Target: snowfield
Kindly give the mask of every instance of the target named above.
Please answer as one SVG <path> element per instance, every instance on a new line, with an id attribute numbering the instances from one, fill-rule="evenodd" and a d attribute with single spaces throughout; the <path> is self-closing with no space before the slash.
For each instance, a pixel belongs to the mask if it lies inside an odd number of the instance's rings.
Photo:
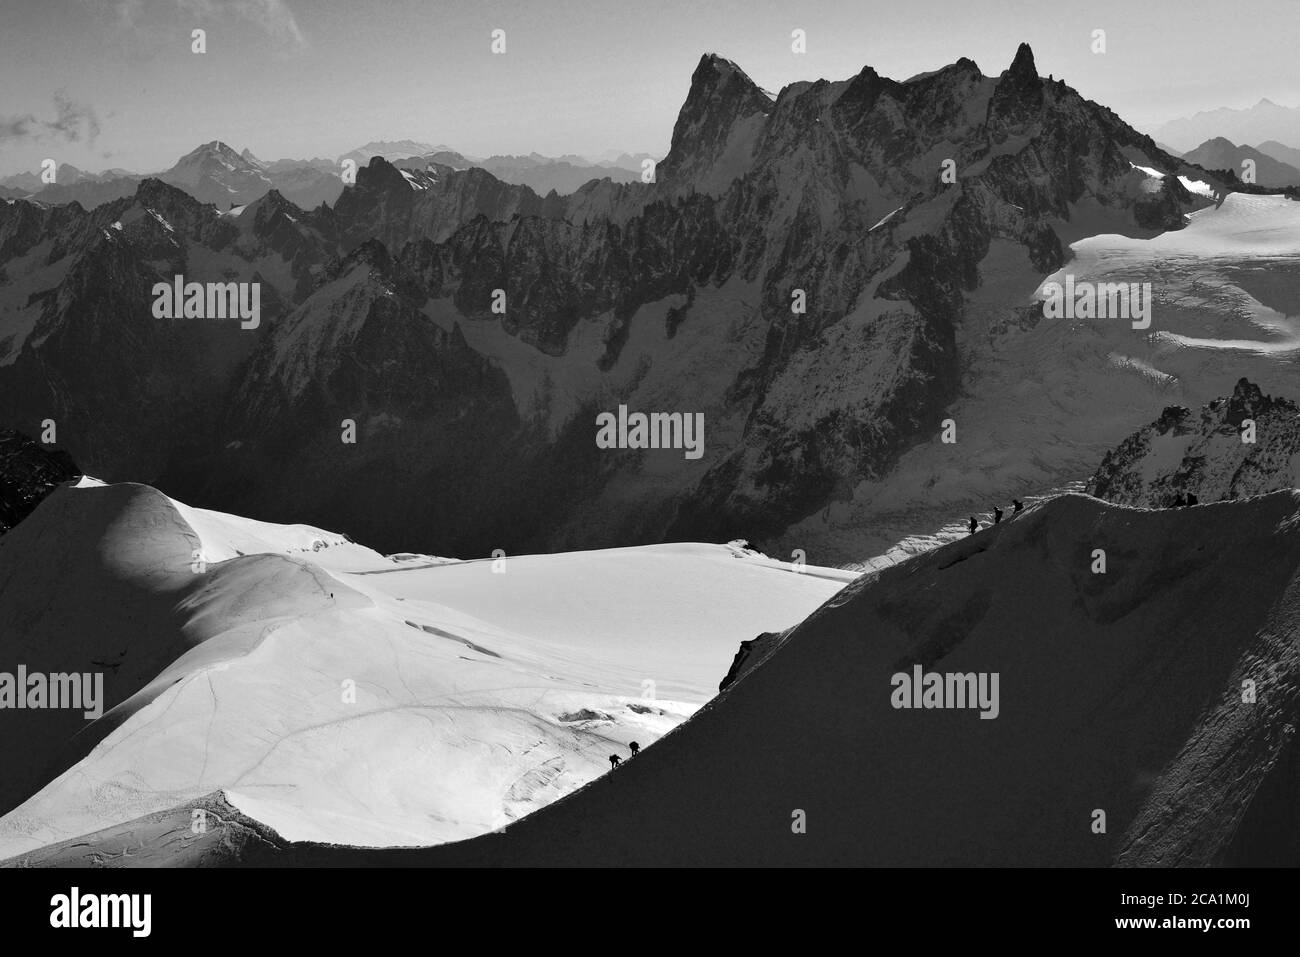
<path id="1" fill-rule="evenodd" d="M 248 859 L 302 863 L 639 865 L 748 863 L 761 865 L 1170 866 L 1295 862 L 1296 731 L 1300 665 L 1300 491 L 1285 492 L 1191 509 L 1149 511 L 1117 507 L 1080 495 L 1057 496 L 992 529 L 860 579 L 794 629 L 768 659 L 721 694 L 649 754 L 499 834 L 424 852 L 379 856 L 305 847 Z M 1000 715 L 983 721 L 975 710 L 900 710 L 891 705 L 891 675 L 919 664 L 932 671 L 1000 675 Z M 1106 575 L 1092 574 L 1091 550 L 1101 546 L 1112 556 Z M 1107 815 L 1104 835 L 1091 828 L 1097 808 Z M 806 834 L 792 830 L 796 810 L 806 814 Z M 1253 682 L 1254 700 L 1242 700 L 1246 680 Z"/>
<path id="2" fill-rule="evenodd" d="M 28 864 L 84 866 L 89 863 L 244 865 L 588 865 L 1199 866 L 1294 865 L 1300 841 L 1295 822 L 1300 656 L 1300 490 L 1183 509 L 1141 510 L 1069 493 L 1033 506 L 1000 526 L 860 577 L 779 640 L 773 652 L 648 751 L 539 811 L 490 834 L 426 849 L 344 848 L 292 841 L 213 792 L 198 802 L 213 823 L 202 835 L 191 832 L 191 802 L 24 856 Z M 976 708 L 900 709 L 894 705 L 894 676 L 920 667 L 929 672 L 998 676 L 997 718 L 986 720 Z M 1106 574 L 1092 571 L 1096 547 L 1109 554 Z"/>
<path id="3" fill-rule="evenodd" d="M 61 711 L 8 712 L 24 726 L 0 743 L 0 760 L 34 770 L 0 794 L 9 813 L 0 820 L 0 859 L 222 792 L 234 807 L 292 839 L 375 846 L 424 845 L 474 836 L 510 822 L 607 772 L 611 752 L 627 757 L 629 741 L 650 745 L 713 696 L 741 640 L 793 626 L 856 576 L 852 572 L 785 565 L 739 546 L 684 544 L 461 562 L 407 554 L 390 559 L 320 528 L 274 525 L 187 506 L 145 486 L 86 483 L 58 490 L 0 543 L 0 628 L 6 636 L 0 671 L 78 671 L 103 662 L 109 711 L 89 725 Z M 54 772 L 43 771 L 44 757 L 62 753 Z"/>

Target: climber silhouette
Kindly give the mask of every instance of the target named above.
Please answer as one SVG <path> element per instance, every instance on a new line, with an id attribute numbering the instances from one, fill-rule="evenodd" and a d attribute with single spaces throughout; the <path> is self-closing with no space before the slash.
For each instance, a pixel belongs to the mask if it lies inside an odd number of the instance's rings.
<path id="1" fill-rule="evenodd" d="M 973 534 L 978 530 L 979 524 L 973 515 L 970 518 L 969 526 L 970 534 Z"/>
<path id="2" fill-rule="evenodd" d="M 631 754 L 634 756 L 639 752 L 640 748 L 638 742 L 632 741 L 629 746 Z"/>
<path id="3" fill-rule="evenodd" d="M 621 763 L 621 758 L 616 754 L 609 756 L 612 769 L 617 767 Z"/>
<path id="4" fill-rule="evenodd" d="M 993 508 L 994 520 L 994 525 L 1000 523 L 1003 514 L 1003 510 L 996 506 Z"/>
<path id="5" fill-rule="evenodd" d="M 1017 513 L 1023 510 L 1024 506 L 1023 503 L 1018 500 L 1013 499 L 1013 513 Z"/>

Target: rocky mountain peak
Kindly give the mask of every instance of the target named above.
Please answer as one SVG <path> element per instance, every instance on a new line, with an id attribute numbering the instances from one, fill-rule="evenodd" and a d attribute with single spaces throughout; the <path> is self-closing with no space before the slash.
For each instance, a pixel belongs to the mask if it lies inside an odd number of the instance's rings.
<path id="1" fill-rule="evenodd" d="M 1044 101 L 1043 82 L 1038 73 L 1031 48 L 1025 43 L 1021 43 L 1010 67 L 1001 74 L 989 107 L 989 126 L 997 141 L 1001 141 L 1009 134 L 1023 132 L 1041 116 Z"/>
<path id="2" fill-rule="evenodd" d="M 488 440 L 482 471 L 456 471 L 467 501 L 476 485 L 508 469 L 511 483 L 500 486 L 501 528 L 514 528 L 522 514 L 515 491 L 572 470 L 610 516 L 593 526 L 579 497 L 557 499 L 545 522 L 515 536 L 529 548 L 587 547 L 629 536 L 690 540 L 777 535 L 848 481 L 887 474 L 963 388 L 957 336 L 965 293 L 981 283 L 981 264 L 996 240 L 1018 244 L 1043 273 L 1060 268 L 1064 252 L 1054 226 L 1074 202 L 1091 196 L 1115 214 L 1179 225 L 1192 197 L 1171 175 L 1158 192 L 1131 196 L 1132 148 L 1163 168 L 1151 145 L 1118 118 L 1063 86 L 1042 81 L 1026 46 L 1000 77 L 985 77 L 968 58 L 899 83 L 867 67 L 852 79 L 790 83 L 775 103 L 733 62 L 712 54 L 700 58 L 654 185 L 596 180 L 569 196 L 539 195 L 481 169 L 452 169 L 428 158 L 366 157 L 347 189 L 333 169 L 320 172 L 343 192 L 332 206 L 295 211 L 296 196 L 255 169 L 239 172 L 217 163 L 142 185 L 141 197 L 162 216 L 134 215 L 113 229 L 127 205 L 90 215 L 73 208 L 64 249 L 95 243 L 69 295 L 36 303 L 81 336 L 88 305 L 108 322 L 139 313 L 152 275 L 183 271 L 197 279 L 271 277 L 284 308 L 284 322 L 273 319 L 270 282 L 263 291 L 266 335 L 237 340 L 254 354 L 205 382 L 169 370 L 177 390 L 190 389 L 209 407 L 237 407 L 210 445 L 231 476 L 262 464 L 248 442 L 271 420 L 288 435 L 318 430 L 310 390 L 343 374 L 347 399 L 369 394 L 380 411 L 391 380 L 384 362 L 401 360 L 408 409 L 446 400 L 469 431 Z M 712 445 L 707 470 L 685 460 L 672 493 L 651 489 L 648 509 L 629 508 L 617 484 L 643 481 L 634 462 L 572 466 L 572 449 L 591 450 L 584 404 L 605 399 L 594 383 L 611 374 L 633 399 L 662 395 L 697 355 L 709 355 L 710 376 L 693 377 L 702 409 L 736 424 Z M 137 391 L 121 403 L 122 436 L 111 447 L 72 451 L 92 472 L 122 460 L 138 470 L 164 434 L 199 445 L 192 422 Z M 349 494 L 315 503 L 393 549 L 409 541 L 410 520 L 393 523 L 367 509 L 377 459 L 355 463 Z M 61 230 L 50 210 L 0 205 L 0 254 L 12 255 Z M 93 347 L 70 349 L 65 341 L 46 336 L 25 360 L 37 376 L 54 353 L 96 356 L 86 379 L 102 370 L 111 396 L 137 360 L 126 348 L 110 367 Z M 449 547 L 481 548 L 504 534 L 453 508 L 425 528 Z M 529 348 L 580 381 L 569 396 L 511 364 Z M 319 322 L 345 343 L 366 342 L 373 362 L 349 365 L 311 345 Z M 246 500 L 247 488 L 235 480 L 215 486 L 206 468 L 194 481 L 213 504 Z M 182 190 L 218 205 L 251 204 L 236 219 L 187 198 L 192 216 L 170 211 L 164 201 Z M 435 447 L 438 426 L 414 418 L 405 428 L 409 446 Z M 384 484 L 385 494 L 403 496 L 435 473 L 411 471 Z M 55 395 L 24 397 L 27 419 L 64 411 Z M 644 381 L 631 373 L 659 328 L 668 331 Z M 939 181 L 934 157 L 952 155 L 962 171 L 958 190 Z M 416 356 L 455 357 L 437 383 L 416 368 Z M 823 373 L 850 384 L 808 400 L 805 383 Z M 181 355 L 197 366 L 210 356 L 169 325 Z M 259 509 L 281 508 L 284 485 L 268 477 Z M 798 287 L 813 305 L 806 319 L 792 320 L 790 290 Z M 305 451 L 283 456 L 288 473 L 310 473 Z M 509 310 L 502 318 L 488 311 L 497 288 L 508 292 Z M 740 330 L 742 346 L 720 337 L 723 326 Z M 395 317 L 409 339 L 385 339 Z M 448 331 L 462 321 L 474 348 Z M 58 285 L 54 275 L 28 283 L 33 290 Z"/>
<path id="3" fill-rule="evenodd" d="M 1238 427 L 1244 419 L 1257 417 L 1263 412 L 1272 411 L 1275 405 L 1271 397 L 1267 397 L 1257 385 L 1242 377 L 1237 383 L 1232 394 L 1227 401 L 1227 421 Z"/>
<path id="4" fill-rule="evenodd" d="M 396 190 L 409 191 L 406 179 L 398 168 L 377 154 L 371 158 L 368 164 L 357 171 L 356 187 L 363 189 L 387 192 Z"/>
<path id="5" fill-rule="evenodd" d="M 178 161 L 177 165 L 216 159 L 223 160 L 241 168 L 249 166 L 248 162 L 235 150 L 222 141 L 214 140 L 199 146 L 184 156 Z"/>
<path id="6" fill-rule="evenodd" d="M 383 278 L 389 277 L 394 267 L 394 261 L 388 249 L 380 240 L 372 238 L 362 243 L 341 259 L 336 267 L 330 271 L 333 276 L 344 276 L 360 265 L 369 266 Z"/>
<path id="7" fill-rule="evenodd" d="M 149 177 L 142 180 L 137 188 L 135 196 L 137 201 L 151 205 L 188 201 L 193 202 L 192 198 L 182 190 L 157 178 Z"/>
<path id="8" fill-rule="evenodd" d="M 1018 47 L 1016 54 L 1010 67 L 1003 75 L 1004 79 L 1020 84 L 1027 85 L 1031 83 L 1036 84 L 1039 78 L 1032 50 L 1027 43 L 1022 42 Z"/>
<path id="9" fill-rule="evenodd" d="M 1107 455 L 1088 485 L 1088 493 L 1112 502 L 1151 508 L 1169 507 L 1191 493 L 1200 504 L 1245 497 L 1300 486 L 1300 407 L 1290 400 L 1268 396 L 1255 384 L 1242 377 L 1230 396 L 1212 400 L 1197 414 L 1183 407 L 1167 407 L 1157 420 L 1134 433 Z M 1244 440 L 1243 423 L 1253 422 L 1252 441 Z"/>
<path id="10" fill-rule="evenodd" d="M 264 235 L 270 229 L 286 228 L 290 230 L 294 229 L 293 224 L 304 221 L 308 216 L 306 212 L 285 197 L 277 189 L 272 189 L 262 197 L 247 206 L 244 212 L 245 216 L 250 215 L 255 234 Z"/>
<path id="11" fill-rule="evenodd" d="M 279 190 L 272 188 L 264 196 L 257 200 L 252 205 L 260 208 L 273 209 L 284 209 L 291 208 L 296 210 L 299 208 L 285 198 Z"/>
<path id="12" fill-rule="evenodd" d="M 746 122 L 759 124 L 772 108 L 772 101 L 752 79 L 733 62 L 712 53 L 702 56 L 692 76 L 690 89 L 674 127 L 669 153 L 659 165 L 661 179 L 674 186 L 687 185 L 706 176 L 735 144 L 733 140 L 739 125 Z"/>
<path id="13" fill-rule="evenodd" d="M 134 196 L 134 204 L 157 212 L 165 217 L 175 226 L 197 222 L 205 205 L 182 189 L 156 178 L 146 178 L 139 183 Z"/>
<path id="14" fill-rule="evenodd" d="M 702 56 L 692 76 L 691 85 L 682 113 L 693 112 L 691 108 L 721 110 L 742 117 L 757 112 L 769 112 L 771 100 L 755 82 L 735 63 L 710 52 Z"/>

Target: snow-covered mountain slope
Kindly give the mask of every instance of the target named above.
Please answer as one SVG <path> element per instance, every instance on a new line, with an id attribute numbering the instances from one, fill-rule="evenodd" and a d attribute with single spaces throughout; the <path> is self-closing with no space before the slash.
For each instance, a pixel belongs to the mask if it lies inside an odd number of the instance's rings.
<path id="1" fill-rule="evenodd" d="M 1072 211 L 1072 224 L 1082 237 L 1071 244 L 1072 259 L 1047 277 L 1035 271 L 1016 247 L 995 243 L 980 266 L 982 286 L 968 294 L 956 344 L 966 363 L 963 392 L 943 414 L 955 422 L 956 444 L 945 444 L 938 418 L 926 438 L 901 456 L 893 472 L 879 478 L 863 477 L 818 513 L 791 527 L 782 537 L 781 555 L 801 546 L 810 556 L 841 555 L 856 546 L 858 561 L 928 527 L 939 527 L 961 517 L 1086 479 L 1120 438 L 1151 421 L 1172 403 L 1195 408 L 1230 392 L 1243 375 L 1280 395 L 1300 395 L 1300 201 L 1234 192 L 1221 203 L 1191 213 L 1185 229 L 1127 236 L 1105 212 L 1085 203 Z M 1046 281 L 1064 282 L 1068 275 L 1077 283 L 1150 283 L 1153 300 L 1150 328 L 1136 330 L 1128 319 L 1045 319 L 1041 296 Z"/>
<path id="2" fill-rule="evenodd" d="M 508 822 L 593 779 L 632 739 L 648 746 L 710 697 L 739 640 L 796 623 L 856 576 L 849 572 L 785 565 L 734 545 L 675 545 L 462 562 L 408 555 L 386 558 L 337 534 L 303 526 L 278 526 L 182 505 L 146 486 L 83 484 L 59 489 L 0 543 L 0 672 L 104 671 L 105 714 L 87 724 L 79 711 L 6 711 L 0 758 L 5 767 L 0 857 L 18 854 L 222 790 L 243 812 L 294 838 L 381 846 L 426 844 L 472 836 Z"/>
<path id="3" fill-rule="evenodd" d="M 1300 830 L 1296 823 L 1300 665 L 1300 493 L 1289 491 L 1192 509 L 1136 510 L 1073 494 L 1051 499 L 990 530 L 857 580 L 788 633 L 772 654 L 649 750 L 569 796 L 489 835 L 430 849 L 376 851 L 294 843 L 210 794 L 199 803 L 216 823 L 202 835 L 191 834 L 189 803 L 24 856 L 23 863 L 75 865 L 97 860 L 142 864 L 616 865 L 759 864 L 1130 866 L 1292 865 L 1300 858 Z M 897 708 L 895 675 L 928 672 L 998 676 L 997 718 L 982 719 L 980 707 Z M 1107 551 L 1107 571 L 1094 575 L 1095 548 Z"/>
<path id="4" fill-rule="evenodd" d="M 1176 234 L 1230 184 L 1178 159 L 1061 81 L 1042 77 L 1026 44 L 1005 71 L 988 77 L 968 58 L 899 83 L 867 67 L 849 79 L 793 83 L 771 97 L 726 58 L 702 56 L 654 183 L 594 182 L 565 198 L 502 182 L 482 168 L 455 169 L 418 159 L 410 170 L 374 154 L 334 205 L 305 212 L 274 192 L 235 210 L 206 207 L 159 201 L 160 183 L 146 179 L 135 197 L 88 212 L 17 202 L 0 208 L 0 421 L 24 427 L 51 415 L 80 465 L 110 479 L 140 480 L 211 507 L 344 529 L 378 547 L 470 555 L 745 537 L 784 557 L 797 548 L 823 564 L 860 560 L 915 532 L 1010 495 L 1039 494 L 1085 476 L 1106 448 L 1168 403 L 1151 395 L 1177 368 L 1149 376 L 1143 346 L 1112 332 L 1068 334 L 1033 319 L 1032 291 L 1067 262 L 1066 247 L 1088 237 Z M 183 270 L 188 279 L 262 281 L 264 322 L 253 334 L 203 324 L 150 321 L 150 284 Z M 594 418 L 623 404 L 638 412 L 703 414 L 707 433 L 701 455 L 596 447 Z M 1238 254 L 1260 245 L 1262 221 L 1288 202 L 1254 188 L 1213 210 L 1220 217 L 1245 209 Z M 222 175 L 271 176 L 218 142 L 189 164 Z M 1168 271 L 1196 284 L 1206 267 L 1165 246 L 1179 261 Z M 1057 404 L 1071 412 L 1065 440 L 1043 434 Z M 1197 317 L 1158 326 L 1165 336 L 1195 337 L 1202 328 Z M 958 422 L 958 445 L 932 448 L 946 418 Z M 338 441 L 347 420 L 358 424 L 357 443 Z M 406 515 L 381 506 L 390 498 L 412 503 Z M 1253 354 L 1234 375 L 1257 374 Z"/>
<path id="5" fill-rule="evenodd" d="M 232 148 L 220 141 L 212 141 L 198 147 L 178 160 L 169 170 L 159 176 L 164 181 L 183 189 L 200 202 L 214 203 L 223 209 L 236 202 L 248 202 L 273 188 L 273 183 L 266 175 L 261 164 L 247 160 Z"/>
<path id="6" fill-rule="evenodd" d="M 338 168 L 306 161 L 296 165 L 281 162 L 271 165 L 261 163 L 247 150 L 240 153 L 220 141 L 213 141 L 202 145 L 179 159 L 172 168 L 157 175 L 161 180 L 182 189 L 201 202 L 215 204 L 221 209 L 254 202 L 274 189 L 292 202 L 306 209 L 336 201 L 344 188 Z"/>
<path id="7" fill-rule="evenodd" d="M 1248 497 L 1283 489 L 1300 488 L 1300 408 L 1291 400 L 1265 395 L 1259 387 L 1242 378 L 1228 397 L 1213 400 L 1196 414 L 1182 406 L 1167 407 L 1158 420 L 1132 434 L 1107 455 L 1088 484 L 1088 493 L 1108 501 L 1151 508 L 1167 507 L 1185 500 L 1189 493 L 1200 503 Z"/>
<path id="8" fill-rule="evenodd" d="M 1074 494 L 1053 499 L 995 528 L 858 580 L 793 629 L 773 653 L 656 746 L 560 801 L 492 834 L 431 849 L 375 851 L 296 843 L 238 814 L 216 794 L 201 802 L 219 822 L 202 835 L 191 834 L 188 805 L 26 855 L 23 863 L 76 865 L 129 853 L 121 864 L 650 865 L 654 864 L 1165 866 L 1295 864 L 1300 846 L 1295 819 L 1300 615 L 1300 493 L 1281 493 L 1190 510 L 1135 511 Z M 998 675 L 997 718 L 984 721 L 978 708 L 896 708 L 894 674 L 924 671 Z M 1091 572 L 1096 547 L 1111 559 L 1104 576 Z"/>
<path id="9" fill-rule="evenodd" d="M 1300 654 L 1296 628 L 1300 617 L 1300 494 L 1284 493 L 1185 512 L 1133 512 L 1080 496 L 1059 497 L 1001 525 L 860 581 L 794 629 L 775 653 L 647 755 L 505 832 L 418 857 L 427 863 L 763 863 L 1192 865 L 1229 862 L 1252 837 L 1272 836 L 1271 854 L 1294 863 L 1300 837 L 1286 803 L 1254 801 L 1280 782 L 1297 801 L 1293 776 Z M 917 665 L 940 672 L 998 672 L 1000 713 L 985 721 L 973 710 L 899 710 L 891 707 L 891 675 Z M 1095 547 L 1111 555 L 1106 575 L 1090 572 Z M 806 834 L 791 833 L 796 809 L 807 813 Z M 1106 833 L 1093 832 L 1095 810 L 1106 811 Z M 1245 680 L 1255 681 L 1255 701 L 1242 702 Z"/>
<path id="10" fill-rule="evenodd" d="M 864 573 L 899 564 L 915 556 L 965 538 L 972 534 L 968 520 L 975 518 L 978 529 L 984 529 L 998 523 L 993 507 L 1003 510 L 1002 520 L 1007 520 L 1015 514 L 1014 503 L 1000 499 L 991 503 L 982 503 L 985 507 L 972 506 L 965 514 L 956 515 L 932 531 L 916 531 L 899 540 L 882 552 L 842 566 L 847 569 Z M 1083 492 L 1087 483 L 1080 479 L 1036 495 L 1028 494 L 1018 499 L 1024 508 L 1060 495 Z"/>
<path id="11" fill-rule="evenodd" d="M 884 480 L 901 449 L 933 434 L 949 401 L 959 394 L 963 288 L 977 289 L 1002 262 L 987 251 L 1014 250 L 1026 267 L 1012 301 L 1021 303 L 1061 257 L 1057 234 L 1083 229 L 1080 209 L 1127 233 L 1180 226 L 1179 210 L 1207 204 L 1175 178 L 1151 191 L 1129 157 L 1176 172 L 1184 166 L 1066 86 L 1039 78 L 1027 47 L 1007 71 L 993 79 L 965 60 L 923 78 L 897 84 L 868 69 L 849 81 L 790 85 L 773 100 L 728 60 L 702 57 L 655 183 L 614 188 L 601 208 L 598 185 L 556 202 L 495 181 L 480 170 L 433 169 L 420 188 L 382 159 L 373 159 L 336 206 L 336 223 L 345 248 L 378 235 L 403 273 L 388 283 L 394 309 L 404 300 L 506 374 L 516 422 L 478 431 L 500 439 L 474 459 L 457 462 L 452 492 L 471 487 L 493 515 L 516 508 L 524 488 L 582 486 L 583 495 L 548 497 L 540 525 L 532 511 L 507 524 L 519 547 L 564 547 L 679 538 L 748 536 L 785 555 L 798 546 L 826 562 L 859 559 L 916 528 L 894 529 L 891 540 L 865 542 L 783 531 L 789 522 L 820 514 L 863 481 Z M 282 335 L 265 340 L 234 407 L 261 410 L 246 420 L 283 422 L 287 434 L 322 437 L 357 411 L 389 424 L 379 442 L 342 461 L 347 476 L 382 473 L 400 497 L 410 498 L 424 464 L 395 470 L 391 450 L 434 447 L 419 416 L 374 407 L 388 380 L 376 370 L 404 366 L 412 349 L 377 345 L 363 375 L 349 377 L 367 399 L 304 405 L 280 382 L 332 381 L 333 352 L 289 365 Z M 593 413 L 622 403 L 630 407 L 703 412 L 710 435 L 703 459 L 590 453 Z M 437 526 L 451 549 L 488 551 L 499 534 L 456 506 Z M 323 314 L 362 324 L 351 286 L 318 287 L 291 326 Z M 232 475 L 258 473 L 292 438 L 249 444 L 250 425 L 233 429 Z M 394 533 L 350 493 L 329 502 L 388 544 Z M 477 405 L 505 424 L 495 375 L 457 405 Z M 955 184 L 939 181 L 940 162 L 951 154 L 962 173 Z M 321 489 L 304 497 L 316 522 L 328 520 Z M 195 487 L 207 501 L 234 501 L 235 488 Z M 792 314 L 790 297 L 799 288 L 814 305 L 806 316 Z M 503 316 L 488 308 L 498 288 L 509 303 Z M 1077 476 L 1056 475 L 1027 491 L 1040 492 Z M 258 501 L 257 513 L 276 514 L 276 502 Z M 1082 160 L 1076 141 L 1097 144 Z"/>

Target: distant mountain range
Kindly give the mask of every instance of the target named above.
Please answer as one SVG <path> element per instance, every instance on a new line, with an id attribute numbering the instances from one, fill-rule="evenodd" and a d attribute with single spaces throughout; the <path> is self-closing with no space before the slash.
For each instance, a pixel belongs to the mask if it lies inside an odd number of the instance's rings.
<path id="1" fill-rule="evenodd" d="M 304 210 L 275 187 L 273 165 L 214 141 L 192 152 L 165 174 L 94 210 L 19 201 L 0 203 L 0 421 L 16 427 L 55 418 L 61 443 L 92 475 L 143 481 L 216 508 L 235 502 L 253 516 L 332 524 L 383 548 L 483 554 L 672 540 L 774 540 L 795 524 L 889 475 L 906 451 L 929 440 L 965 386 L 958 332 L 987 284 L 1014 268 L 1021 296 L 1066 263 L 1075 210 L 1121 234 L 1180 230 L 1225 182 L 1160 150 L 1153 141 L 1061 82 L 1040 77 L 1026 45 L 1007 69 L 988 77 L 969 59 L 901 84 L 866 68 L 846 81 L 790 84 L 773 100 L 734 63 L 712 53 L 701 58 L 653 183 L 592 180 L 568 196 L 503 181 L 485 168 L 436 162 L 443 149 L 390 161 L 374 154 L 333 204 Z M 252 333 L 231 322 L 157 319 L 150 304 L 152 285 L 182 273 L 191 281 L 260 283 L 262 322 Z M 709 431 L 701 459 L 676 449 L 602 448 L 593 441 L 595 414 L 620 407 L 704 415 Z M 1000 313 L 995 328 L 1043 321 L 1041 306 Z M 340 445 L 342 421 L 356 422 L 361 441 Z M 518 169 L 551 166 L 532 156 L 509 159 Z M 952 184 L 938 176 L 945 156 L 960 173 Z M 425 149 L 421 144 L 371 144 L 392 153 Z"/>
<path id="2" fill-rule="evenodd" d="M 1276 141 L 1272 140 L 1257 144 L 1257 150 L 1279 161 L 1300 170 L 1300 150 L 1285 145 Z"/>
<path id="3" fill-rule="evenodd" d="M 222 208 L 248 204 L 275 189 L 295 204 L 307 208 L 335 201 L 342 191 L 343 185 L 337 171 L 302 165 L 272 171 L 246 151 L 242 155 L 220 141 L 213 141 L 197 148 L 180 159 L 174 167 L 157 177 L 163 181 L 183 189 L 201 202 L 211 202 Z"/>
<path id="4" fill-rule="evenodd" d="M 648 153 L 632 154 L 609 150 L 598 159 L 569 153 L 555 158 L 533 152 L 525 156 L 513 155 L 494 155 L 484 158 L 463 153 L 445 145 L 436 145 L 410 140 L 395 141 L 374 141 L 340 156 L 338 162 L 351 158 L 360 167 L 376 155 L 398 166 L 404 161 L 424 159 L 461 169 L 473 166 L 486 169 L 503 181 L 531 187 L 544 194 L 554 186 L 539 188 L 532 183 L 517 182 L 501 174 L 514 170 L 523 171 L 551 167 L 569 167 L 585 170 L 604 170 L 641 173 L 643 160 L 658 158 Z M 588 178 L 601 178 L 597 175 Z"/>
<path id="5" fill-rule="evenodd" d="M 569 194 L 591 181 L 606 178 L 624 184 L 640 178 L 643 162 L 650 154 L 615 154 L 613 159 L 592 160 L 571 154 L 555 159 L 533 153 L 526 156 L 494 156 L 484 159 L 468 157 L 445 146 L 403 140 L 399 141 L 372 141 L 333 160 L 327 158 L 260 160 L 248 149 L 238 152 L 220 140 L 203 144 L 184 156 L 169 170 L 147 175 L 185 190 L 198 200 L 227 208 L 255 202 L 273 188 L 293 204 L 306 209 L 335 202 L 343 191 L 342 164 L 349 159 L 359 168 L 377 156 L 408 169 L 427 169 L 433 164 L 459 170 L 475 167 L 485 169 L 505 183 L 528 186 L 536 192 Z M 0 198 L 34 198 L 47 203 L 79 203 L 88 209 L 133 194 L 146 176 L 115 168 L 95 175 L 64 163 L 56 168 L 55 183 L 44 184 L 39 173 L 28 171 L 0 179 Z"/>
<path id="6" fill-rule="evenodd" d="M 384 157 L 398 167 L 410 170 L 425 169 L 438 165 L 457 170 L 476 168 L 485 170 L 504 183 L 527 186 L 541 196 L 553 192 L 562 195 L 575 193 L 586 184 L 595 180 L 606 179 L 619 184 L 635 182 L 641 178 L 643 159 L 654 159 L 648 154 L 623 154 L 616 160 L 596 163 L 583 157 L 568 154 L 557 159 L 531 153 L 526 156 L 496 155 L 481 159 L 468 157 L 458 152 L 439 147 L 417 155 Z"/>
<path id="7" fill-rule="evenodd" d="M 185 190 L 194 198 L 226 209 L 255 201 L 274 189 L 295 203 L 307 208 L 335 201 L 343 189 L 337 166 L 325 160 L 260 162 L 247 149 L 241 154 L 219 140 L 201 145 L 180 158 L 173 167 L 150 177 L 114 169 L 101 174 L 90 174 L 64 163 L 55 169 L 55 183 L 45 184 L 37 173 L 22 173 L 0 180 L 0 189 L 6 190 L 5 198 L 28 198 L 55 204 L 76 202 L 88 209 L 135 194 L 144 179 L 153 178 Z"/>
<path id="8" fill-rule="evenodd" d="M 1189 150 L 1208 140 L 1223 137 L 1237 143 L 1262 143 L 1270 140 L 1300 146 L 1300 107 L 1285 107 L 1262 98 L 1256 105 L 1245 109 L 1224 108 L 1200 112 L 1192 116 L 1169 121 L 1150 131 L 1155 140 L 1170 144 L 1180 150 Z"/>
<path id="9" fill-rule="evenodd" d="M 1265 151 L 1244 145 L 1240 146 L 1223 137 L 1215 137 L 1183 155 L 1183 159 L 1211 170 L 1231 170 L 1240 178 L 1243 174 L 1243 162 L 1249 159 L 1255 163 L 1255 182 L 1266 187 L 1300 186 L 1300 169 L 1276 158 Z M 1280 144 L 1270 144 L 1276 151 Z M 1300 151 L 1292 150 L 1288 152 L 1300 155 Z"/>

